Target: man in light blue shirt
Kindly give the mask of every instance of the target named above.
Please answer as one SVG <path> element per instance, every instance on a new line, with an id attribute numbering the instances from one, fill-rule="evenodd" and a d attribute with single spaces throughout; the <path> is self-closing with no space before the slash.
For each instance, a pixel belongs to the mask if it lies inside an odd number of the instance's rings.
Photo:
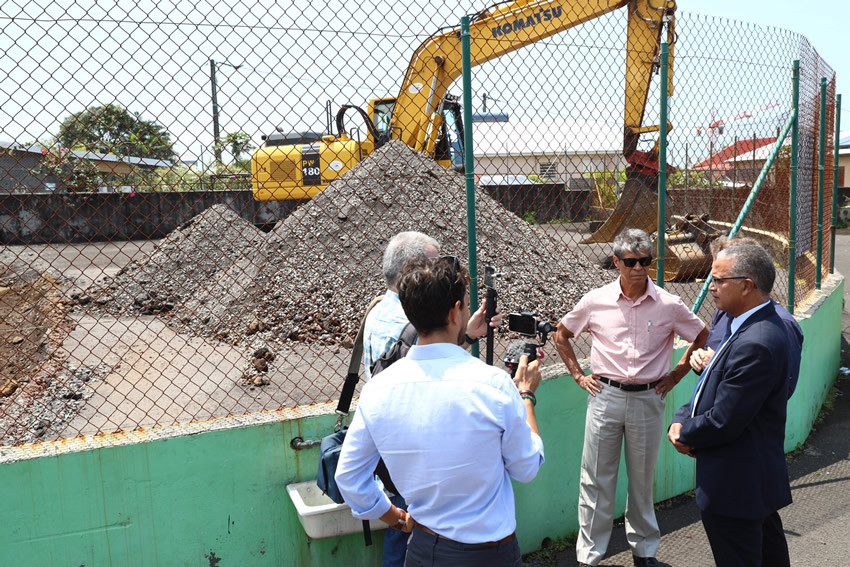
<path id="1" fill-rule="evenodd" d="M 363 341 L 365 380 L 371 380 L 371 365 L 397 341 L 408 321 L 399 301 L 396 284 L 402 267 L 407 260 L 419 257 L 435 257 L 439 255 L 440 245 L 436 240 L 420 232 L 409 231 L 399 233 L 390 240 L 383 254 L 382 269 L 387 288 L 383 298 L 370 312 L 365 321 Z"/>
<path id="2" fill-rule="evenodd" d="M 535 391 L 541 379 L 537 361 L 520 363 L 515 384 L 504 371 L 485 364 L 462 349 L 469 319 L 468 273 L 455 258 L 418 258 L 407 263 L 398 280 L 400 305 L 419 334 L 419 343 L 404 357 L 365 385 L 344 444 L 335 479 L 355 518 L 380 519 L 405 532 L 411 532 L 405 565 L 518 565 L 522 560 L 515 535 L 516 520 L 511 478 L 524 482 L 532 481 L 544 460 L 543 447 L 534 415 Z M 382 457 L 397 487 L 409 505 L 409 515 L 391 503 L 374 478 L 373 470 Z"/>
<path id="3" fill-rule="evenodd" d="M 413 231 L 406 231 L 399 233 L 390 240 L 383 254 L 382 269 L 387 286 L 384 297 L 368 314 L 364 327 L 364 339 L 363 344 L 365 381 L 371 380 L 371 365 L 398 340 L 409 321 L 399 301 L 396 284 L 402 267 L 408 260 L 424 257 L 437 257 L 440 250 L 440 243 L 424 233 Z M 402 567 L 407 548 L 407 535 L 400 532 L 389 532 L 385 535 L 382 567 Z M 487 332 L 484 303 L 470 319 L 466 332 L 464 346 L 470 345 Z M 392 504 L 406 510 L 404 499 L 399 495 L 392 495 Z M 497 328 L 501 321 L 501 316 L 497 314 L 490 324 Z"/>

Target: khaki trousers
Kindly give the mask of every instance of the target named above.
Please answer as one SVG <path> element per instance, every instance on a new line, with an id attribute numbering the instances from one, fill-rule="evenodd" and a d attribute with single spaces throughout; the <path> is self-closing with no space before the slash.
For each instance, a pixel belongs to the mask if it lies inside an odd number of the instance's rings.
<path id="1" fill-rule="evenodd" d="M 628 477 L 628 492 L 625 516 L 626 537 L 634 555 L 641 557 L 655 557 L 660 540 L 660 532 L 655 515 L 653 499 L 653 477 L 663 432 L 663 418 L 665 403 L 653 389 L 640 392 L 626 392 L 609 385 L 604 385 L 601 393 L 588 398 L 581 472 L 578 516 L 580 529 L 576 545 L 577 561 L 596 566 L 606 553 L 613 524 L 618 470 L 622 448 L 625 440 L 625 460 Z"/>

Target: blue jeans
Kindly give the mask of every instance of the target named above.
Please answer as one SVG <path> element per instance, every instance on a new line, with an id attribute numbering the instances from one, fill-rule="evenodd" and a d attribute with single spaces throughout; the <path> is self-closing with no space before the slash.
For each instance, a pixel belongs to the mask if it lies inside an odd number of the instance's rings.
<path id="1" fill-rule="evenodd" d="M 403 567 L 407 551 L 407 545 L 410 534 L 404 532 L 396 529 L 388 528 L 385 532 L 383 552 L 382 567 Z M 404 510 L 407 510 L 407 504 L 401 496 L 396 495 L 390 498 L 392 504 Z"/>

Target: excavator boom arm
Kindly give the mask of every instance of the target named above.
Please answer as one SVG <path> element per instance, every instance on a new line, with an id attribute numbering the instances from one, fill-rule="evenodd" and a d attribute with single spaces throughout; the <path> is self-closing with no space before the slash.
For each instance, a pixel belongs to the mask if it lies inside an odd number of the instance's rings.
<path id="1" fill-rule="evenodd" d="M 478 65 L 628 5 L 629 14 L 625 84 L 624 151 L 627 155 L 636 149 L 638 132 L 634 130 L 641 126 L 652 74 L 657 62 L 663 24 L 667 22 L 668 36 L 672 35 L 675 0 L 585 0 L 578 2 L 563 0 L 518 0 L 490 11 L 476 14 L 470 24 L 471 65 Z M 419 151 L 424 151 L 441 110 L 440 105 L 449 87 L 462 73 L 460 29 L 455 28 L 424 41 L 413 55 L 399 93 L 390 127 L 392 136 Z M 672 95 L 672 64 L 667 91 Z"/>

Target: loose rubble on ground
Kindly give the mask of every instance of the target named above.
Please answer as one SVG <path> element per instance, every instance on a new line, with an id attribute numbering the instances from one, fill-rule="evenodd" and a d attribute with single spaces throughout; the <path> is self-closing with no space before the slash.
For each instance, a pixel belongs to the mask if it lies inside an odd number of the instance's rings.
<path id="1" fill-rule="evenodd" d="M 64 296 L 62 281 L 47 267 L 35 262 L 28 264 L 15 260 L 0 263 L 0 446 L 48 439 L 59 434 L 93 391 L 85 385 L 93 377 L 89 369 L 69 369 L 58 353 L 64 337 L 74 327 L 67 315 L 70 301 Z"/>

